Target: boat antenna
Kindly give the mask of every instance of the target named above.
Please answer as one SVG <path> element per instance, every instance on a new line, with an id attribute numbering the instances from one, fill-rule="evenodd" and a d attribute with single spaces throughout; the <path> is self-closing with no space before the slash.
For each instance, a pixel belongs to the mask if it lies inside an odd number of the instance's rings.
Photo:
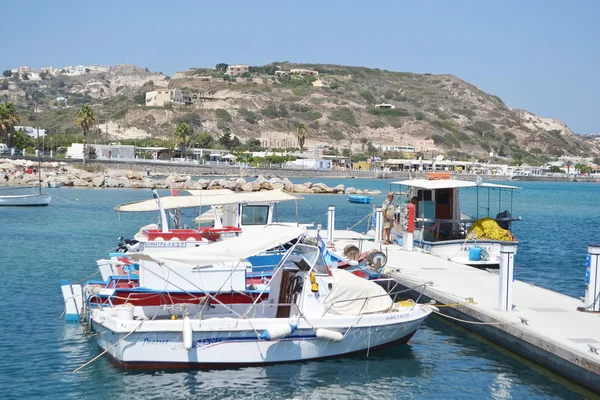
<path id="1" fill-rule="evenodd" d="M 34 111 L 36 115 L 36 130 L 37 142 L 38 170 L 38 185 L 39 195 L 41 195 L 41 185 L 42 181 L 41 176 L 41 170 L 40 151 L 39 130 L 39 122 L 37 110 L 37 101 L 35 104 Z"/>

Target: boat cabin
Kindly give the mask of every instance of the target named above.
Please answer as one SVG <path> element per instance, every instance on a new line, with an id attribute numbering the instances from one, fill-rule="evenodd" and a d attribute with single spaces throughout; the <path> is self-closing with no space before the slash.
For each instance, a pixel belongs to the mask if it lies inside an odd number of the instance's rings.
<path id="1" fill-rule="evenodd" d="M 434 242 L 438 241 L 464 239 L 473 223 L 480 218 L 487 217 L 495 219 L 499 226 L 504 229 L 510 229 L 512 222 L 521 219 L 512 217 L 513 192 L 520 187 L 476 181 L 469 181 L 441 178 L 437 174 L 424 179 L 416 179 L 393 182 L 389 185 L 400 185 L 406 195 L 406 201 L 415 205 L 415 239 Z M 476 207 L 471 214 L 466 213 L 461 203 L 460 194 L 461 189 L 472 189 L 476 191 Z M 497 194 L 498 206 L 496 210 L 491 203 L 493 196 Z M 510 206 L 505 209 L 507 198 L 510 199 Z M 396 213 L 399 220 L 400 215 Z"/>
<path id="2" fill-rule="evenodd" d="M 201 244 L 238 236 L 245 230 L 249 231 L 274 223 L 275 205 L 281 201 L 299 200 L 303 197 L 278 190 L 263 192 L 250 192 L 236 193 L 229 190 L 187 190 L 192 196 L 173 196 L 159 197 L 155 192 L 155 199 L 117 206 L 115 210 L 119 212 L 159 211 L 161 227 L 155 225 L 142 228 L 134 238 L 141 243 L 138 250 L 146 250 L 154 248 L 196 247 Z M 209 207 L 208 211 L 197 216 L 194 220 L 199 226 L 191 227 L 181 224 L 181 210 L 188 208 L 200 209 Z M 168 212 L 171 218 L 166 218 Z M 202 227 L 202 223 L 208 224 Z"/>

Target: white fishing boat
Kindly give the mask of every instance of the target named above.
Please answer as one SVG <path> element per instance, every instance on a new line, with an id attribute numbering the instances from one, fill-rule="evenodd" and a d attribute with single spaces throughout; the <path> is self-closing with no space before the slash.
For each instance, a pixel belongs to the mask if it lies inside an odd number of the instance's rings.
<path id="1" fill-rule="evenodd" d="M 41 162 L 38 150 L 38 193 L 7 195 L 0 195 L 0 206 L 48 206 L 52 198 L 51 194 L 46 193 L 42 193 L 41 189 L 42 185 L 41 172 Z M 39 128 L 37 131 L 37 139 L 39 145 Z"/>
<path id="2" fill-rule="evenodd" d="M 50 203 L 52 198 L 51 194 L 44 193 L 35 194 L 7 195 L 0 195 L 0 206 L 46 206 Z"/>
<path id="3" fill-rule="evenodd" d="M 119 212 L 158 212 L 160 216 L 161 227 L 154 226 L 144 227 L 134 236 L 134 240 L 129 240 L 121 245 L 121 250 L 132 251 L 147 251 L 151 249 L 195 247 L 222 239 L 235 237 L 240 235 L 244 232 L 251 234 L 265 226 L 273 223 L 276 210 L 276 204 L 283 201 L 297 201 L 304 198 L 297 195 L 278 190 L 262 192 L 250 192 L 236 193 L 226 190 L 187 190 L 192 196 L 170 196 L 160 197 L 154 191 L 154 199 L 121 205 L 114 208 Z M 189 208 L 200 209 L 207 206 L 211 209 L 195 218 L 198 224 L 202 221 L 208 223 L 208 226 L 188 227 L 181 228 L 181 210 Z M 298 222 L 286 224 L 297 226 Z M 168 212 L 171 218 L 166 218 Z"/>
<path id="4" fill-rule="evenodd" d="M 438 173 L 427 176 L 429 179 L 416 179 L 393 182 L 389 185 L 400 185 L 402 191 L 406 191 L 406 200 L 415 206 L 414 221 L 414 245 L 429 254 L 460 263 L 480 267 L 498 267 L 501 259 L 500 250 L 503 244 L 519 243 L 511 232 L 512 222 L 522 220 L 512 216 L 513 191 L 522 189 L 515 186 L 483 182 L 479 179 L 475 181 L 468 181 L 450 178 L 449 173 L 445 175 Z M 474 215 L 467 214 L 462 208 L 459 194 L 460 190 L 474 190 L 476 199 Z M 404 239 L 401 229 L 392 228 L 392 235 L 399 241 Z M 397 207 L 397 222 L 401 221 L 401 210 L 406 207 Z M 492 212 L 493 204 L 497 200 L 497 213 Z"/>
<path id="5" fill-rule="evenodd" d="M 432 310 L 432 306 L 405 302 L 395 303 L 381 286 L 339 269 L 328 269 L 318 248 L 298 241 L 286 254 L 278 266 L 271 280 L 263 290 L 268 292 L 268 298 L 258 296 L 251 304 L 235 307 L 222 303 L 211 294 L 205 294 L 213 302 L 190 306 L 183 304 L 160 308 L 129 305 L 107 306 L 91 309 L 89 321 L 101 348 L 123 366 L 143 368 L 245 366 L 318 359 L 370 352 L 408 341 Z M 236 262 L 247 251 L 256 251 L 260 238 L 247 238 L 247 246 L 236 246 L 230 253 L 206 251 L 214 245 L 171 252 L 132 254 L 132 258 L 152 267 L 154 277 L 160 276 L 164 283 L 180 286 L 193 279 L 179 273 L 186 270 L 195 272 L 195 286 L 201 283 L 205 272 L 210 270 L 215 262 Z"/>

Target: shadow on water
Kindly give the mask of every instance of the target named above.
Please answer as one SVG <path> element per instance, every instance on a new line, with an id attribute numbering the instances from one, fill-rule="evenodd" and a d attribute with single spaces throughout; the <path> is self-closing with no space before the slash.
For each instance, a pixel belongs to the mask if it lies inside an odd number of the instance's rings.
<path id="1" fill-rule="evenodd" d="M 424 372 L 416 355 L 408 344 L 391 349 L 362 357 L 341 358 L 321 361 L 279 364 L 263 367 L 251 367 L 230 369 L 142 372 L 120 370 L 113 364 L 104 360 L 95 367 L 97 377 L 103 381 L 110 379 L 121 394 L 133 394 L 143 391 L 146 398 L 255 398 L 268 399 L 321 397 L 326 394 L 330 398 L 343 398 L 360 396 L 366 398 L 396 398 L 398 388 L 408 385 Z M 113 396 L 118 393 L 108 390 L 103 396 Z"/>
<path id="2" fill-rule="evenodd" d="M 456 355 L 472 368 L 472 372 L 481 372 L 491 368 L 496 370 L 498 379 L 496 391 L 510 393 L 510 388 L 513 384 L 518 385 L 526 385 L 534 394 L 546 397 L 551 396 L 557 396 L 563 399 L 595 398 L 600 399 L 600 397 L 584 387 L 558 375 L 536 363 L 524 358 L 517 354 L 459 326 L 441 317 L 435 316 L 426 321 L 421 330 L 432 330 L 447 339 L 439 345 L 452 348 Z M 486 362 L 482 364 L 473 361 L 480 358 Z"/>

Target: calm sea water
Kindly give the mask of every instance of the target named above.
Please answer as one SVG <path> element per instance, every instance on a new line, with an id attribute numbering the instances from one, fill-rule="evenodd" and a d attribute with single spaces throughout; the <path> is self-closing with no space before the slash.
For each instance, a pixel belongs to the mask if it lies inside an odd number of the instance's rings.
<path id="1" fill-rule="evenodd" d="M 59 279 L 78 281 L 97 271 L 95 260 L 105 256 L 120 235 L 132 236 L 141 225 L 156 221 L 155 214 L 117 214 L 112 209 L 116 204 L 151 198 L 150 192 L 144 190 L 50 188 L 55 197 L 48 208 L 0 208 L 2 239 L 0 263 L 4 279 L 0 299 L 0 398 L 10 399 L 209 398 L 372 398 L 383 399 L 406 398 L 516 399 L 527 398 L 587 398 L 591 393 L 437 318 L 430 318 L 407 345 L 368 357 L 230 370 L 136 373 L 119 370 L 104 356 L 75 375 L 71 371 L 100 353 L 94 341 L 83 338 L 80 326 L 59 320 L 63 307 Z M 600 241 L 599 184 L 533 182 L 518 184 L 525 189 L 513 196 L 513 214 L 523 216 L 523 221 L 515 224 L 514 232 L 520 241 L 516 270 L 517 278 L 577 297 L 584 294 L 586 244 Z M 343 229 L 354 224 L 370 212 L 370 205 L 348 204 L 344 196 L 310 195 L 300 202 L 300 221 L 326 224 L 327 205 L 337 207 L 336 226 Z M 349 179 L 321 179 L 328 185 L 344 184 L 350 186 L 388 191 L 388 181 Z M 279 204 L 277 216 L 282 220 L 295 220 L 294 204 Z M 475 193 L 465 192 L 465 207 L 475 213 Z M 499 210 L 509 208 L 511 198 L 504 196 Z M 492 213 L 498 212 L 498 200 L 491 202 Z M 378 204 L 384 200 L 382 194 L 373 200 Z"/>

